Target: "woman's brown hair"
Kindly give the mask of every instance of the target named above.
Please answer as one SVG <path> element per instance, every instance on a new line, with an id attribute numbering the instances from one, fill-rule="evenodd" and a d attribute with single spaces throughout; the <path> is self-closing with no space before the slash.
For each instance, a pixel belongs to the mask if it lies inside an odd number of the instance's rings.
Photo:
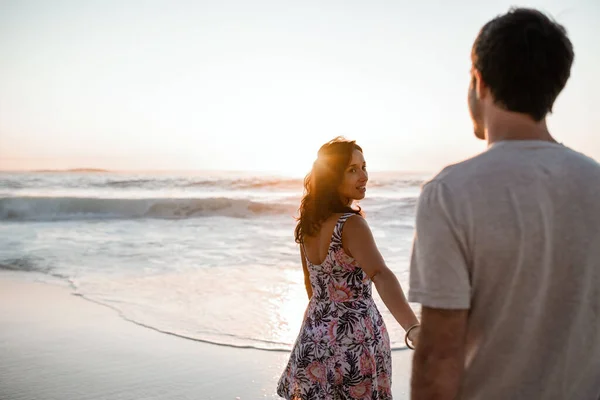
<path id="1" fill-rule="evenodd" d="M 307 174 L 304 180 L 304 193 L 299 210 L 299 215 L 295 233 L 295 242 L 302 243 L 305 236 L 313 236 L 318 232 L 323 222 L 334 213 L 355 213 L 361 215 L 360 207 L 356 210 L 345 204 L 339 194 L 338 189 L 343 180 L 345 170 L 351 160 L 354 149 L 362 152 L 362 148 L 355 143 L 342 137 L 338 137 L 325 144 L 319 149 L 317 159 L 313 164 L 312 170 Z"/>

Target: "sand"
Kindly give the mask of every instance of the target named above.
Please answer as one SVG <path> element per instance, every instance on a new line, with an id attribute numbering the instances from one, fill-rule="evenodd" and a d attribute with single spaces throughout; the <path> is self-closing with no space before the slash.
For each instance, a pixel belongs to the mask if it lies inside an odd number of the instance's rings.
<path id="1" fill-rule="evenodd" d="M 72 294 L 72 290 L 64 284 L 54 284 L 36 281 L 34 274 L 2 271 L 0 275 L 0 400 L 70 400 L 215 399 L 278 399 L 275 391 L 276 383 L 288 357 L 288 353 L 232 348 L 188 340 L 160 333 L 125 321 L 113 310 Z M 393 393 L 395 399 L 407 399 L 412 352 L 396 350 L 393 354 Z"/>

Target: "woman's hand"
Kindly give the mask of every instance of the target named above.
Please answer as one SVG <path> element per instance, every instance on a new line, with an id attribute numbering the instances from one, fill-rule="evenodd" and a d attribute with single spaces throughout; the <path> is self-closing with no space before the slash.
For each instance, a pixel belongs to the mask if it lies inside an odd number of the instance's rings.
<path id="1" fill-rule="evenodd" d="M 411 330 L 408 335 L 408 340 L 411 342 L 412 346 L 416 348 L 418 345 L 419 336 L 420 330 L 420 325 Z"/>

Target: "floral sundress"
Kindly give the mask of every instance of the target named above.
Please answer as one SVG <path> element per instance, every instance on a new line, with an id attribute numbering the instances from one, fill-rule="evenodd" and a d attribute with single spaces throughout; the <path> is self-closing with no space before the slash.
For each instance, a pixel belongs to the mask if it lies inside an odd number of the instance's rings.
<path id="1" fill-rule="evenodd" d="M 342 245 L 342 232 L 345 221 L 354 214 L 348 213 L 342 215 L 337 221 L 326 258 L 320 265 L 314 265 L 306 258 L 313 294 L 309 302 L 299 335 L 292 349 L 289 361 L 278 383 L 277 390 L 278 395 L 291 400 L 348 400 L 352 399 L 381 400 L 391 400 L 391 354 L 389 337 L 383 320 L 372 298 L 372 282 L 356 261 L 345 252 Z"/>

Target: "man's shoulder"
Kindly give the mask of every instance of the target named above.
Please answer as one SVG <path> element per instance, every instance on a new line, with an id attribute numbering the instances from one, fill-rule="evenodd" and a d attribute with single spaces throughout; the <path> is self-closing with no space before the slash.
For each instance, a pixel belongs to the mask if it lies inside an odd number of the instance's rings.
<path id="1" fill-rule="evenodd" d="M 600 164 L 594 159 L 582 153 L 567 147 L 565 147 L 563 153 L 573 166 L 579 169 L 583 169 L 588 170 L 592 172 L 600 173 Z"/>
<path id="2" fill-rule="evenodd" d="M 440 185 L 448 188 L 451 192 L 467 194 L 473 190 L 480 190 L 490 185 L 496 185 L 500 183 L 509 183 L 517 177 L 534 176 L 536 172 L 531 167 L 533 153 L 516 153 L 509 151 L 504 151 L 501 147 L 487 150 L 468 159 L 447 166 L 423 184 L 423 189 L 428 185 Z M 600 164 L 590 157 L 566 146 L 556 144 L 547 147 L 553 152 L 547 152 L 535 160 L 537 165 L 545 164 L 561 167 L 558 169 L 571 171 L 573 175 L 577 175 L 595 180 L 600 178 Z"/>
<path id="3" fill-rule="evenodd" d="M 484 152 L 459 162 L 447 166 L 437 173 L 430 179 L 423 183 L 423 187 L 430 185 L 434 185 L 438 184 L 452 188 L 455 187 L 461 187 L 473 181 L 474 177 L 482 173 L 482 167 L 486 165 L 489 161 L 488 153 Z"/>

